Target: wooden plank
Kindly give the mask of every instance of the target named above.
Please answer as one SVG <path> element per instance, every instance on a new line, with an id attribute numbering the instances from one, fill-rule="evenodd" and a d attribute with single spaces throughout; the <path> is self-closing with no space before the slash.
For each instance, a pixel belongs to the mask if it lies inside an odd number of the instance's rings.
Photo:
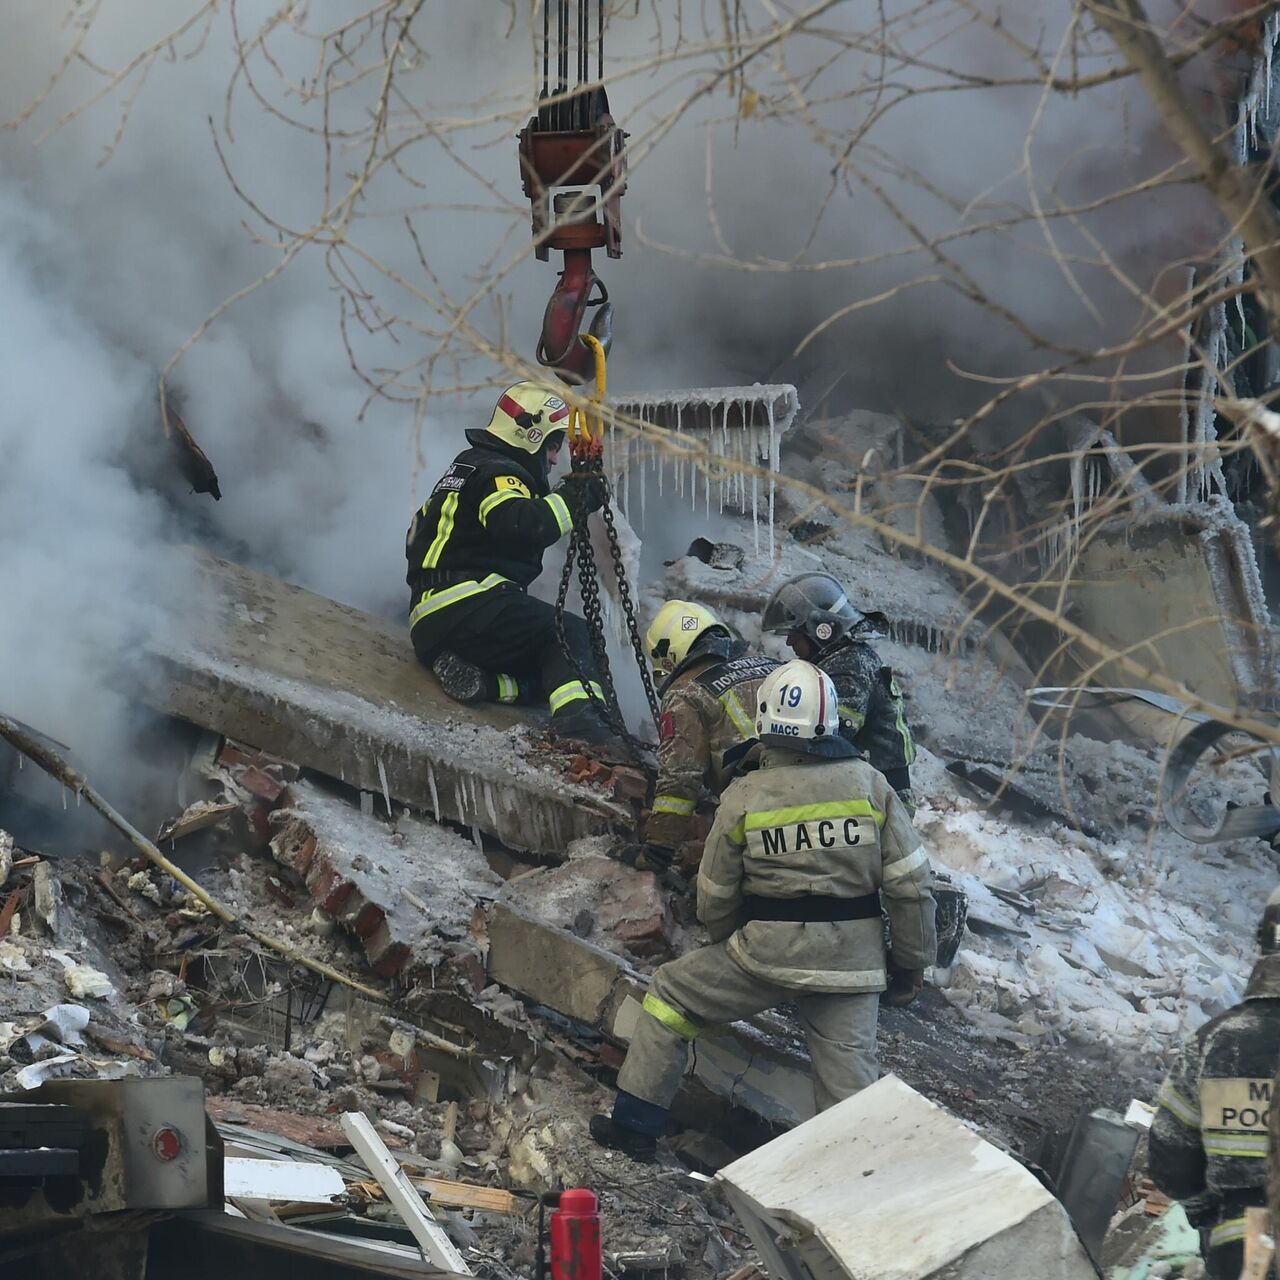
<path id="1" fill-rule="evenodd" d="M 410 1174 L 409 1179 L 415 1189 L 429 1197 L 431 1203 L 446 1208 L 467 1208 L 496 1213 L 522 1214 L 532 1205 L 532 1200 L 522 1198 L 503 1188 L 485 1186 L 438 1178 Z M 361 1181 L 352 1185 L 351 1190 L 371 1199 L 384 1198 L 379 1184 Z"/>
<path id="2" fill-rule="evenodd" d="M 366 1116 L 360 1112 L 344 1112 L 340 1118 L 341 1127 L 421 1247 L 425 1256 L 435 1265 L 444 1269 L 470 1275 L 470 1269 L 443 1229 L 434 1219 L 406 1174 L 387 1148 Z"/>
<path id="3" fill-rule="evenodd" d="M 205 1110 L 213 1120 L 240 1125 L 265 1134 L 271 1134 L 313 1148 L 346 1148 L 351 1145 L 340 1127 L 331 1121 L 312 1116 L 307 1116 L 218 1097 L 207 1097 Z"/>
<path id="4" fill-rule="evenodd" d="M 1244 1263 L 1240 1275 L 1240 1280 L 1265 1280 L 1275 1251 L 1275 1243 L 1272 1237 L 1268 1210 L 1264 1207 L 1251 1207 L 1246 1210 L 1246 1234 L 1244 1244 Z"/>

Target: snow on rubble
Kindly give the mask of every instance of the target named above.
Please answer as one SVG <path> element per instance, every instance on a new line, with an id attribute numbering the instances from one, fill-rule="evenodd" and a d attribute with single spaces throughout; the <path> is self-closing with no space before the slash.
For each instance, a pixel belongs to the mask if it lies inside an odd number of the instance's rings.
<path id="1" fill-rule="evenodd" d="M 1167 828 L 1135 825 L 1114 839 L 1090 837 L 1062 823 L 1013 824 L 960 793 L 938 757 L 923 749 L 912 774 L 923 802 L 916 821 L 937 871 L 948 874 L 970 897 L 970 929 L 953 967 L 934 975 L 945 996 L 980 1033 L 1016 1044 L 1065 1041 L 1087 1052 L 1116 1057 L 1117 1065 L 1141 1078 L 1157 1074 L 1172 1042 L 1239 1000 L 1256 953 L 1255 932 L 1260 906 L 1280 878 L 1270 851 L 1256 840 L 1211 847 L 1192 846 Z M 1132 802 L 1131 778 L 1119 775 L 1095 801 L 1121 812 Z"/>

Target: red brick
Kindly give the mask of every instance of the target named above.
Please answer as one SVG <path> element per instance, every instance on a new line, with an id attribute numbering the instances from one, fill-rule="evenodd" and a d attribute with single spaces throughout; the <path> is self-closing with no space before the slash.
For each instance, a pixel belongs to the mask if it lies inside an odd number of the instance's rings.
<path id="1" fill-rule="evenodd" d="M 410 948 L 404 943 L 395 943 L 385 951 L 377 962 L 372 964 L 373 971 L 378 977 L 391 978 L 397 975 L 404 967 L 410 957 Z"/>
<path id="2" fill-rule="evenodd" d="M 614 928 L 613 933 L 629 951 L 639 957 L 652 958 L 668 955 L 672 952 L 672 941 L 669 919 L 664 911 L 642 919 L 623 920 Z"/>
<path id="3" fill-rule="evenodd" d="M 251 764 L 236 775 L 236 779 L 238 783 L 253 794 L 273 804 L 279 799 L 285 788 L 284 783 Z"/>
<path id="4" fill-rule="evenodd" d="M 410 957 L 410 950 L 407 945 L 394 941 L 388 924 L 385 918 L 368 938 L 364 940 L 365 951 L 373 971 L 380 976 L 392 977 L 402 969 Z"/>
<path id="5" fill-rule="evenodd" d="M 357 915 L 351 927 L 358 937 L 363 941 L 368 940 L 383 922 L 385 914 L 381 907 L 372 902 L 366 902 Z"/>
<path id="6" fill-rule="evenodd" d="M 252 763 L 252 757 L 236 744 L 227 739 L 223 744 L 218 757 L 218 762 L 229 767 L 236 767 Z"/>
<path id="7" fill-rule="evenodd" d="M 331 914 L 338 915 L 356 886 L 351 881 L 344 878 L 339 871 L 334 868 L 327 858 L 320 857 L 315 860 L 307 877 L 307 887 L 312 896 L 323 909 Z"/>
<path id="8" fill-rule="evenodd" d="M 642 803 L 646 800 L 649 788 L 649 779 L 643 772 L 624 766 L 615 766 L 612 779 L 613 796 L 621 800 Z"/>
<path id="9" fill-rule="evenodd" d="M 291 856 L 292 865 L 297 872 L 305 877 L 309 870 L 316 851 L 317 843 L 314 835 L 308 835 L 302 843 Z"/>

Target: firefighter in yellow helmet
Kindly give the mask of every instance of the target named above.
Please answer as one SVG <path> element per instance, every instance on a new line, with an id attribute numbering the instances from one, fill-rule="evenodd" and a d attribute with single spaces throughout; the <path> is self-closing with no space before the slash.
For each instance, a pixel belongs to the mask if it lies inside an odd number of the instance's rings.
<path id="1" fill-rule="evenodd" d="M 570 408 L 550 386 L 523 381 L 502 392 L 487 428 L 465 432 L 469 445 L 450 465 L 412 521 L 406 541 L 412 643 L 419 660 L 433 671 L 447 695 L 460 702 L 528 703 L 546 699 L 554 727 L 563 736 L 596 743 L 610 741 L 609 729 L 592 703 L 587 684 L 560 648 L 553 606 L 529 595 L 526 588 L 540 575 L 545 550 L 571 532 L 574 523 L 604 505 L 601 482 L 572 474 L 552 490 L 549 475 L 568 432 Z M 598 696 L 588 628 L 580 617 L 565 613 L 562 623 L 567 646 Z"/>
<path id="2" fill-rule="evenodd" d="M 659 769 L 652 810 L 642 829 L 642 845 L 623 854 L 632 864 L 664 874 L 671 868 L 678 848 L 690 837 L 698 801 L 706 792 L 716 798 L 735 774 L 736 766 L 754 739 L 753 710 L 760 682 L 779 665 L 774 659 L 748 653 L 710 609 L 690 601 L 670 600 L 661 607 L 646 635 L 646 646 L 659 686 Z"/>

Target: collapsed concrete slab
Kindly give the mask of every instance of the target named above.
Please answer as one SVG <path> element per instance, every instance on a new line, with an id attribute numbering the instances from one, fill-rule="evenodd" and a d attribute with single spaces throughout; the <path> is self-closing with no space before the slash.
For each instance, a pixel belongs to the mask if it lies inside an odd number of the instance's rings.
<path id="1" fill-rule="evenodd" d="M 647 987 L 647 979 L 612 953 L 500 903 L 489 909 L 487 924 L 488 946 L 487 973 L 492 981 L 589 1026 L 620 1044 L 629 1042 Z M 813 1093 L 808 1058 L 759 1027 L 743 1022 L 698 1037 L 691 1078 L 714 1097 L 749 1110 L 772 1125 L 796 1125 L 813 1115 Z"/>
<path id="2" fill-rule="evenodd" d="M 1131 519 L 1113 522 L 1093 532 L 1081 547 L 1068 588 L 1068 612 L 1075 621 L 1108 645 L 1178 679 L 1196 694 L 1225 706 L 1250 705 L 1274 689 L 1274 638 L 1249 531 L 1223 498 L 1177 507 L 1146 507 Z M 1139 732 L 1163 742 L 1169 737 L 1171 718 L 1136 701 L 1115 706 L 1114 711 Z M 1090 685 L 1130 686 L 1133 675 L 1111 664 L 1094 669 L 1088 662 Z"/>
<path id="3" fill-rule="evenodd" d="M 155 708 L 328 775 L 390 801 L 394 799 L 492 835 L 515 849 L 556 855 L 574 838 L 607 831 L 612 822 L 629 818 L 629 810 L 593 789 L 575 785 L 561 771 L 556 757 L 539 761 L 521 714 L 499 706 L 464 707 L 448 700 L 416 661 L 403 630 L 383 620 L 226 561 L 194 551 L 187 611 L 171 632 L 154 637 L 149 700 Z"/>
<path id="4" fill-rule="evenodd" d="M 773 1280 L 874 1280 L 991 1280 L 995 1277 L 1034 1275 L 1039 1280 L 1092 1280 L 1097 1274 L 1060 1204 L 1025 1168 L 892 1075 L 721 1170 L 716 1178 L 750 1234 Z"/>
<path id="5" fill-rule="evenodd" d="M 495 897 L 503 882 L 489 867 L 480 848 L 448 828 L 402 816 L 390 827 L 306 783 L 297 781 L 289 787 L 289 807 L 272 812 L 270 822 L 276 833 L 270 845 L 276 860 L 300 874 L 318 908 L 359 941 L 374 972 L 387 978 L 406 971 L 434 970 L 447 961 L 459 962 L 477 950 L 469 935 L 476 901 Z"/>

